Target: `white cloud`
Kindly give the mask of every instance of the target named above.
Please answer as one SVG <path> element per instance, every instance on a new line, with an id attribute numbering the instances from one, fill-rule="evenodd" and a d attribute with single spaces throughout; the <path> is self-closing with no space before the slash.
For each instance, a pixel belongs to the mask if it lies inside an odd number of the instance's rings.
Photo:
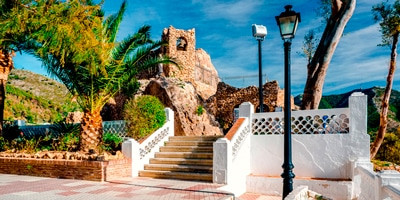
<path id="1" fill-rule="evenodd" d="M 252 14 L 256 12 L 257 8 L 263 4 L 263 0 L 243 0 L 231 2 L 220 2 L 213 0 L 207 0 L 203 1 L 193 0 L 192 3 L 197 4 L 201 4 L 203 8 L 202 9 L 207 18 L 212 19 L 223 19 L 229 21 L 231 25 L 242 25 L 249 21 Z"/>

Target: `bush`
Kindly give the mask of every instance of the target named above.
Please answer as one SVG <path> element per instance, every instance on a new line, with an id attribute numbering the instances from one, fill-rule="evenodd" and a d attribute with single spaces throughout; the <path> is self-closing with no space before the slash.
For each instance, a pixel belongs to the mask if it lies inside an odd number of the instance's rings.
<path id="1" fill-rule="evenodd" d="M 159 99 L 153 96 L 146 95 L 140 96 L 134 99 L 130 99 L 126 104 L 124 110 L 124 117 L 128 122 L 128 136 L 138 140 L 142 139 L 151 134 L 159 128 L 162 127 L 166 120 L 166 117 L 163 104 L 159 100 Z"/>
<path id="2" fill-rule="evenodd" d="M 80 136 L 79 133 L 79 124 L 66 123 L 65 120 L 56 123 L 51 127 L 51 131 L 54 138 L 52 144 L 52 149 L 59 151 L 76 151 L 78 148 Z"/>
<path id="3" fill-rule="evenodd" d="M 124 139 L 115 134 L 109 133 L 104 133 L 103 136 L 103 141 L 102 148 L 107 151 L 113 153 L 119 150 L 121 150 L 121 145 Z"/>
<path id="4" fill-rule="evenodd" d="M 385 136 L 383 143 L 382 143 L 376 156 L 376 159 L 380 160 L 385 161 L 393 162 L 397 164 L 400 164 L 400 129 L 395 133 L 386 133 Z"/>

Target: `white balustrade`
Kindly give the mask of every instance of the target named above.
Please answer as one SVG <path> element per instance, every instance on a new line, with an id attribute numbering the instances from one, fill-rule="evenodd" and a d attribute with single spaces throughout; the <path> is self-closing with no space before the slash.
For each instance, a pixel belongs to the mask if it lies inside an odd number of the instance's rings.
<path id="1" fill-rule="evenodd" d="M 380 199 L 391 200 L 400 199 L 400 173 L 394 170 L 384 170 L 377 173 L 370 168 L 366 168 L 365 166 L 357 166 L 354 173 L 360 177 L 358 185 L 360 186 L 360 191 L 354 195 L 361 200 Z"/>
<path id="2" fill-rule="evenodd" d="M 154 157 L 154 154 L 159 151 L 159 147 L 163 145 L 167 141 L 170 136 L 174 136 L 174 115 L 173 111 L 169 108 L 165 108 L 165 112 L 167 117 L 166 122 L 163 126 L 156 131 L 143 141 L 140 143 L 133 139 L 128 139 L 122 143 L 122 151 L 125 157 L 132 159 L 132 177 L 138 176 L 138 172 L 143 169 L 144 165 L 148 163 L 150 158 Z"/>
<path id="3" fill-rule="evenodd" d="M 250 134 L 250 126 L 249 119 L 245 117 L 243 122 L 232 138 L 231 140 L 232 146 L 232 156 L 233 160 L 235 160 L 239 150 L 240 150 L 244 142 L 243 142 Z"/>
<path id="4" fill-rule="evenodd" d="M 239 111 L 239 119 L 236 121 L 234 126 L 236 130 L 232 130 L 223 138 L 218 139 L 214 144 L 213 169 L 213 183 L 227 184 L 226 189 L 233 192 L 236 195 L 240 195 L 246 191 L 246 178 L 250 171 L 250 132 L 251 134 L 250 127 L 251 115 L 254 110 L 254 106 L 248 102 L 240 104 Z"/>
<path id="5" fill-rule="evenodd" d="M 292 119 L 291 124 L 292 130 L 292 134 L 337 134 L 341 133 L 344 134 L 349 133 L 349 108 L 340 108 L 338 109 L 305 110 L 299 111 L 292 111 Z M 275 112 L 273 113 L 256 113 L 252 115 L 253 120 L 252 127 L 252 131 L 254 135 L 270 135 L 283 134 L 284 124 L 283 112 Z"/>

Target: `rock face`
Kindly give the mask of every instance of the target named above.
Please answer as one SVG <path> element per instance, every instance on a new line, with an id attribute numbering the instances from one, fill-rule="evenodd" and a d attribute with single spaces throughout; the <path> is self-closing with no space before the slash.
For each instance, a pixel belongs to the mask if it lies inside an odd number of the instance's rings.
<path id="1" fill-rule="evenodd" d="M 80 123 L 82 119 L 83 115 L 83 112 L 75 111 L 77 112 L 72 112 L 68 113 L 68 116 L 66 118 L 66 122 L 69 123 Z"/>
<path id="2" fill-rule="evenodd" d="M 219 123 L 215 121 L 213 116 L 211 115 L 204 109 L 203 113 L 198 113 L 197 110 L 203 107 L 203 103 L 197 94 L 195 89 L 192 84 L 181 81 L 175 78 L 166 78 L 162 77 L 157 79 L 152 79 L 147 86 L 143 94 L 152 95 L 158 97 L 163 104 L 167 107 L 169 107 L 174 110 L 175 120 L 175 136 L 188 135 L 222 135 L 222 131 L 219 127 Z"/>
<path id="3" fill-rule="evenodd" d="M 163 30 L 162 36 L 162 40 L 167 42 L 169 45 L 161 49 L 161 54 L 168 56 L 176 61 L 179 65 L 179 68 L 176 65 L 170 64 L 163 65 L 163 72 L 166 77 L 175 77 L 187 82 L 191 82 L 195 88 L 197 92 L 203 99 L 207 99 L 214 94 L 215 94 L 219 80 L 217 71 L 212 63 L 209 55 L 202 49 L 196 49 L 195 29 L 186 30 L 176 29 L 171 26 Z"/>
<path id="4" fill-rule="evenodd" d="M 202 49 L 196 49 L 196 63 L 195 67 L 194 72 L 195 79 L 193 83 L 199 95 L 205 100 L 207 99 L 216 93 L 218 84 L 220 81 L 219 76 L 218 78 L 218 73 L 211 61 L 210 55 L 204 50 Z"/>
<path id="5" fill-rule="evenodd" d="M 234 108 L 238 108 L 241 103 L 246 102 L 251 102 L 257 110 L 259 106 L 258 87 L 254 86 L 250 86 L 246 88 L 236 88 L 222 82 L 220 82 L 217 89 L 217 93 L 211 97 L 206 101 L 207 106 L 206 107 L 209 112 L 214 115 L 216 119 L 220 122 L 225 132 L 230 128 L 233 124 L 234 115 L 233 114 Z M 264 103 L 264 112 L 274 112 L 276 107 L 284 107 L 284 91 L 280 89 L 279 85 L 277 81 L 273 81 L 265 83 L 263 87 Z M 292 108 L 296 109 L 294 103 L 292 98 Z"/>

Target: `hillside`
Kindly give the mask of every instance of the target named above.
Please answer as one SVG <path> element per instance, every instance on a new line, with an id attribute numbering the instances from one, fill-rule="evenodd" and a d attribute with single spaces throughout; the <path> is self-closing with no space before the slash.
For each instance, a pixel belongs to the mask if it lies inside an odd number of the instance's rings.
<path id="1" fill-rule="evenodd" d="M 374 87 L 372 88 L 359 90 L 354 90 L 346 93 L 334 95 L 323 96 L 318 109 L 337 108 L 348 107 L 348 99 L 350 95 L 354 92 L 362 92 L 368 96 L 368 127 L 369 131 L 376 131 L 379 125 L 379 112 L 381 104 L 382 96 L 384 92 L 384 88 L 378 87 Z M 388 132 L 392 132 L 400 126 L 400 91 L 392 90 L 390 101 L 389 113 L 388 114 L 389 117 Z M 300 105 L 301 103 L 301 96 L 295 96 L 295 104 Z"/>
<path id="2" fill-rule="evenodd" d="M 68 113 L 79 109 L 77 103 L 72 101 L 72 97 L 64 85 L 56 81 L 45 76 L 41 75 L 25 70 L 13 69 L 9 77 L 6 88 L 7 91 L 6 96 L 4 116 L 4 120 L 13 120 L 20 119 L 25 120 L 29 123 L 42 123 L 58 121 L 66 117 Z"/>

